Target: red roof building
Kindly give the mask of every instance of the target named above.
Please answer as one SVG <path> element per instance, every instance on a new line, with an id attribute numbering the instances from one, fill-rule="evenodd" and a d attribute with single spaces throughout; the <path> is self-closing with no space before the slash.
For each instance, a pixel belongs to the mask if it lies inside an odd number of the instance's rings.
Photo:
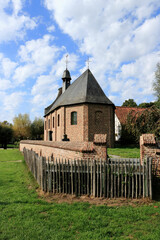
<path id="1" fill-rule="evenodd" d="M 127 119 L 127 117 L 131 112 L 132 116 L 137 116 L 137 117 L 141 115 L 146 109 L 146 108 L 130 107 L 121 107 L 117 106 L 115 110 L 115 140 L 118 141 L 120 139 L 121 135 L 122 124 L 126 124 L 125 123 Z"/>

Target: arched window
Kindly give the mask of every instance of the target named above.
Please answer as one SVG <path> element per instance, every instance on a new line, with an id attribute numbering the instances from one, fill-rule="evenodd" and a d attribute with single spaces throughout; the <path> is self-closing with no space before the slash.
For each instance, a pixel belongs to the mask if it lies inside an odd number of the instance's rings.
<path id="1" fill-rule="evenodd" d="M 71 125 L 77 125 L 77 112 L 71 112 Z"/>
<path id="2" fill-rule="evenodd" d="M 58 113 L 58 126 L 60 126 L 60 115 Z"/>
<path id="3" fill-rule="evenodd" d="M 54 127 L 54 116 L 53 118 L 53 129 Z"/>

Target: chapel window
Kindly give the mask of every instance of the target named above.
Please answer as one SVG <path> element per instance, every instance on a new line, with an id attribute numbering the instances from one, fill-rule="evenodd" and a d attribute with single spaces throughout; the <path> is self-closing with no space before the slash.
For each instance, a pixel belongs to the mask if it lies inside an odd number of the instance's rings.
<path id="1" fill-rule="evenodd" d="M 60 126 L 60 115 L 58 113 L 58 126 Z"/>
<path id="2" fill-rule="evenodd" d="M 77 112 L 71 112 L 71 125 L 77 125 Z"/>
<path id="3" fill-rule="evenodd" d="M 48 121 L 48 127 L 50 130 L 50 118 Z"/>
<path id="4" fill-rule="evenodd" d="M 54 116 L 53 118 L 53 129 L 54 127 Z"/>

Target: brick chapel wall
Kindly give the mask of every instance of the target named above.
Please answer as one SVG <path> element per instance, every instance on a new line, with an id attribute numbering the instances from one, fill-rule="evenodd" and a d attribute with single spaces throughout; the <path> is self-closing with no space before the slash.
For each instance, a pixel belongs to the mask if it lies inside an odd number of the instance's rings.
<path id="1" fill-rule="evenodd" d="M 77 105 L 75 106 L 70 106 L 66 107 L 66 133 L 69 140 L 73 142 L 74 141 L 84 141 L 83 131 L 84 127 L 84 105 Z M 73 112 L 77 112 L 77 125 L 71 125 L 71 113 Z"/>
<path id="2" fill-rule="evenodd" d="M 89 104 L 88 107 L 88 114 L 89 118 L 88 123 L 89 121 L 88 128 L 88 140 L 93 142 L 94 134 L 107 134 L 108 140 L 107 139 L 109 148 L 110 147 L 114 147 L 115 129 L 114 111 L 114 107 L 109 105 L 95 104 Z"/>
<path id="3" fill-rule="evenodd" d="M 63 134 L 67 134 L 68 139 L 71 141 L 93 141 L 94 137 L 94 134 L 107 134 L 108 138 L 108 146 L 112 147 L 114 146 L 115 130 L 114 125 L 115 127 L 114 108 L 112 105 L 92 104 L 82 104 L 80 105 L 68 106 L 59 108 L 45 118 L 46 122 L 46 128 L 44 136 L 44 140 L 47 141 L 49 140 L 48 132 L 52 130 L 52 141 L 61 141 L 63 138 Z M 77 125 L 71 125 L 71 112 L 75 112 L 73 111 L 77 112 Z M 60 119 L 59 120 L 60 126 L 58 126 L 58 114 Z M 49 118 L 50 120 L 50 129 L 49 126 Z M 54 119 L 54 126 L 53 123 L 53 117 Z"/>
<path id="4" fill-rule="evenodd" d="M 89 107 L 84 104 L 79 105 L 62 107 L 57 110 L 56 110 L 45 118 L 46 124 L 46 130 L 44 130 L 44 140 L 47 141 L 49 140 L 49 131 L 52 131 L 52 141 L 60 141 L 63 139 L 63 135 L 66 134 L 70 141 L 88 141 L 88 108 Z M 71 125 L 71 112 L 75 112 L 73 111 L 77 112 L 77 125 Z M 58 114 L 59 116 L 59 127 L 58 124 Z M 50 121 L 50 128 L 49 125 L 49 119 Z"/>

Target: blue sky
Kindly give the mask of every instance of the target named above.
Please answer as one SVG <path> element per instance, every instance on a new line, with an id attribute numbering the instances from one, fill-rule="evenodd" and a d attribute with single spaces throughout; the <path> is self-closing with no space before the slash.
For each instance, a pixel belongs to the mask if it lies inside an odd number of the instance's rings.
<path id="1" fill-rule="evenodd" d="M 133 98 L 137 103 L 155 101 L 152 87 L 154 79 L 154 73 L 156 69 L 156 65 L 160 60 L 160 0 L 141 0 L 137 1 L 133 0 L 81 0 L 77 1 L 73 0 L 45 0 L 41 1 L 37 0 L 0 0 L 0 7 L 0 104 L 1 110 L 0 121 L 6 120 L 12 122 L 13 117 L 21 113 L 28 113 L 32 121 L 37 116 L 43 117 L 44 109 L 55 99 L 58 89 L 63 84 L 61 79 L 65 66 L 65 61 L 67 53 L 69 57 L 68 67 L 73 81 L 87 68 L 86 58 L 90 57 L 90 69 L 100 84 L 106 95 L 112 100 L 115 105 L 120 106 L 126 99 Z"/>

